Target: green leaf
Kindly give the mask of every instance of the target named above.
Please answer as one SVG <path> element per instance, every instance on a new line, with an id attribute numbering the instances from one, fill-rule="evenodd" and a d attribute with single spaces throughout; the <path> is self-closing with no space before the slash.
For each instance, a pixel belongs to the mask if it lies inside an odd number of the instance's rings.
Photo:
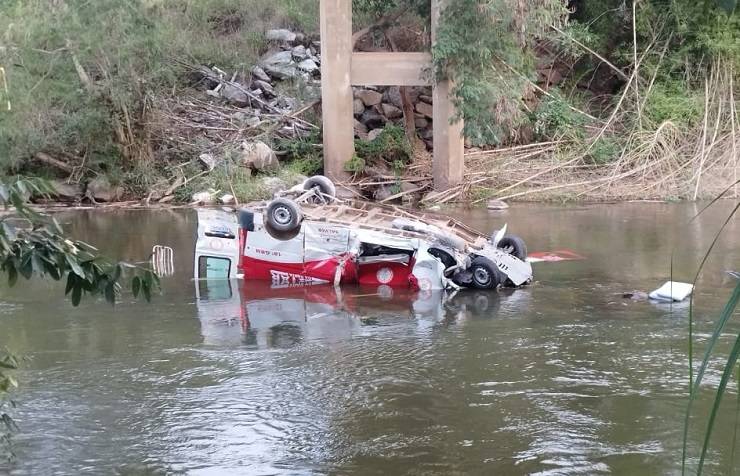
<path id="1" fill-rule="evenodd" d="M 724 308 L 718 320 L 714 331 L 709 340 L 708 346 L 705 352 L 704 358 L 697 373 L 693 387 L 693 393 L 696 394 L 703 379 L 707 367 L 711 358 L 711 355 L 726 325 L 740 301 L 740 284 L 739 282 Z"/>
<path id="2" fill-rule="evenodd" d="M 32 252 L 28 252 L 23 258 L 19 271 L 22 276 L 27 279 L 31 278 L 33 274 Z"/>
<path id="3" fill-rule="evenodd" d="M 78 282 L 73 288 L 71 298 L 72 304 L 75 308 L 76 307 L 80 304 L 82 295 L 82 288 L 81 283 Z"/>
<path id="4" fill-rule="evenodd" d="M 707 425 L 700 459 L 697 471 L 697 476 L 702 474 L 703 467 L 708 449 L 717 414 L 729 380 L 732 375 L 740 353 L 740 334 L 738 334 L 736 341 L 725 365 L 722 377 L 718 388 L 715 397 Z"/>
<path id="5" fill-rule="evenodd" d="M 115 284 L 116 283 L 112 282 L 106 286 L 104 290 L 104 294 L 106 301 L 110 303 L 111 304 L 115 304 Z"/>
<path id="6" fill-rule="evenodd" d="M 84 271 L 75 258 L 68 254 L 64 256 L 70 267 L 75 274 L 84 279 L 86 277 Z"/>
<path id="7" fill-rule="evenodd" d="M 151 288 L 149 282 L 145 281 L 144 282 L 142 286 L 142 290 L 144 297 L 147 302 L 151 302 Z"/>
<path id="8" fill-rule="evenodd" d="M 65 289 L 65 295 L 68 295 L 76 285 L 77 277 L 74 273 L 69 273 L 67 277 L 67 281 Z"/>
<path id="9" fill-rule="evenodd" d="M 7 269 L 8 279 L 8 283 L 9 287 L 13 287 L 16 284 L 18 275 L 17 271 L 15 267 L 12 263 L 9 265 Z"/>
<path id="10" fill-rule="evenodd" d="M 141 288 L 141 280 L 139 276 L 134 276 L 132 280 L 132 291 L 135 298 L 138 298 Z"/>

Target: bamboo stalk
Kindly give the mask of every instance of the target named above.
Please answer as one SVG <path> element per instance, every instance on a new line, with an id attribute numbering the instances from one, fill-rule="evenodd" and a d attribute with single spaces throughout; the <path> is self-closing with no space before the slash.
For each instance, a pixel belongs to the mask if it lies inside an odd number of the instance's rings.
<path id="1" fill-rule="evenodd" d="M 698 196 L 703 168 L 706 147 L 707 127 L 709 111 L 709 79 L 705 83 L 705 103 L 704 105 L 705 111 L 703 123 L 703 130 L 701 142 L 701 157 L 697 174 L 696 183 L 693 199 L 695 202 Z"/>

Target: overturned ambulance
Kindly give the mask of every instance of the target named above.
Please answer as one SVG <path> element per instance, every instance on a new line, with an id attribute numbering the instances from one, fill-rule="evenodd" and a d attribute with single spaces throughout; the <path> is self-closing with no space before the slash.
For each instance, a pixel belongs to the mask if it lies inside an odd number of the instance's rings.
<path id="1" fill-rule="evenodd" d="M 357 284 L 428 290 L 467 287 L 479 289 L 495 289 L 500 286 L 520 286 L 531 282 L 532 271 L 524 241 L 516 236 L 506 234 L 506 226 L 491 236 L 478 232 L 455 220 L 445 216 L 362 202 L 345 202 L 337 199 L 334 185 L 326 177 L 316 176 L 267 202 L 234 211 L 198 209 L 198 233 L 194 265 L 196 279 L 233 278 L 268 281 L 277 286 L 292 286 L 322 284 Z"/>

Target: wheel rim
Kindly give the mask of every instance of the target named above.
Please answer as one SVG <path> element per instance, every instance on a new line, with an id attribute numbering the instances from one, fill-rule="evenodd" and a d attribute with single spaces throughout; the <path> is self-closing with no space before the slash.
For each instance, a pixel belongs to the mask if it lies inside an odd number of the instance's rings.
<path id="1" fill-rule="evenodd" d="M 276 223 L 282 225 L 286 225 L 290 223 L 292 219 L 292 214 L 288 208 L 284 207 L 277 207 L 273 212 L 273 217 Z"/>
<path id="2" fill-rule="evenodd" d="M 477 267 L 473 272 L 473 276 L 476 282 L 480 285 L 485 286 L 490 284 L 491 280 L 491 276 L 488 270 L 482 267 Z"/>

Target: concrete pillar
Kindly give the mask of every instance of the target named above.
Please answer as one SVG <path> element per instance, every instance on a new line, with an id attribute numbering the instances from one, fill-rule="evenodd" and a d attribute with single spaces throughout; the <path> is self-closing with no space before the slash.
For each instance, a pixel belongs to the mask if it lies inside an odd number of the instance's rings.
<path id="1" fill-rule="evenodd" d="M 324 158 L 325 174 L 331 178 L 340 180 L 347 177 L 344 167 L 354 154 L 353 96 L 351 84 L 352 38 L 352 0 L 320 0 L 320 19 L 322 72 L 322 103 Z"/>
<path id="2" fill-rule="evenodd" d="M 434 132 L 433 145 L 434 149 L 433 170 L 434 186 L 435 190 L 442 191 L 459 184 L 463 181 L 464 173 L 464 151 L 463 124 L 462 120 L 451 123 L 451 119 L 456 113 L 451 94 L 454 85 L 449 81 L 441 81 L 435 85 L 433 95 L 433 112 Z M 447 0 L 432 0 L 432 43 L 435 43 L 440 16 Z"/>

